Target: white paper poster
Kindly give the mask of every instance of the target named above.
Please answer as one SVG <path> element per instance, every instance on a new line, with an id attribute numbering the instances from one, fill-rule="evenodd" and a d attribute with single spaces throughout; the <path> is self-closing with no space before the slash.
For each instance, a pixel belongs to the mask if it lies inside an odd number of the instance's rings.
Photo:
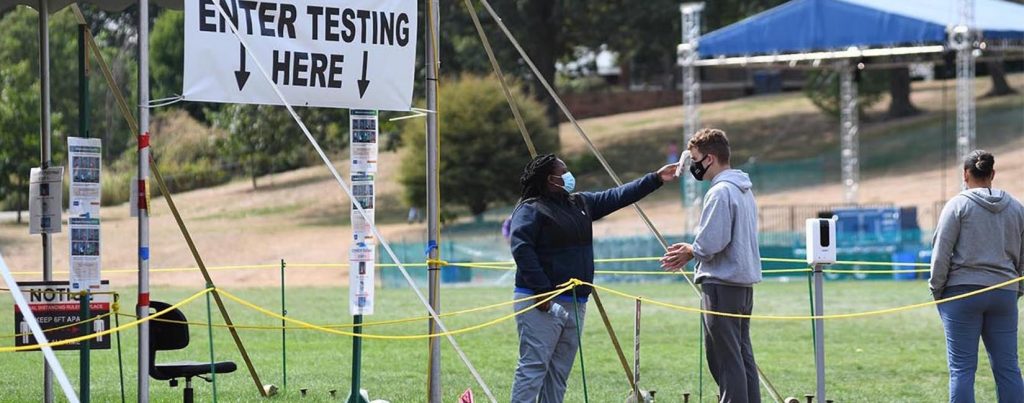
<path id="1" fill-rule="evenodd" d="M 350 251 L 349 257 L 350 269 L 349 287 L 350 301 L 350 314 L 355 315 L 372 315 L 374 311 L 374 296 L 375 246 L 371 244 L 354 244 Z"/>
<path id="2" fill-rule="evenodd" d="M 261 66 L 288 102 L 295 106 L 374 109 L 409 111 L 412 101 L 417 45 L 417 0 L 289 0 L 251 1 L 185 0 L 183 95 L 188 101 L 281 105 L 280 99 L 257 65 Z M 249 48 L 245 49 L 231 26 L 237 27 L 238 34 Z"/>
<path id="3" fill-rule="evenodd" d="M 358 210 L 353 202 L 351 209 L 351 219 L 353 235 L 353 240 L 358 243 L 361 242 L 372 242 L 374 238 L 372 233 L 371 226 L 373 225 L 375 213 L 375 190 L 374 177 L 370 175 L 353 174 L 350 181 L 353 194 L 364 210 L 366 218 Z"/>
<path id="4" fill-rule="evenodd" d="M 100 238 L 101 166 L 101 139 L 68 137 L 68 157 L 71 181 L 69 188 L 69 215 L 68 222 L 71 236 L 69 241 L 70 251 L 70 283 L 72 291 L 91 290 L 99 290 L 101 275 Z"/>
<path id="5" fill-rule="evenodd" d="M 353 199 L 351 204 L 351 224 L 353 235 L 353 245 L 350 249 L 349 259 L 350 267 L 350 312 L 354 315 L 368 315 L 373 313 L 374 294 L 375 241 L 372 231 L 376 204 L 374 174 L 377 168 L 378 113 L 374 110 L 350 110 L 350 147 L 351 159 L 350 182 Z M 356 203 L 364 210 L 361 214 Z"/>
<path id="6" fill-rule="evenodd" d="M 350 113 L 350 155 L 352 172 L 370 173 L 377 172 L 378 146 L 378 142 L 379 132 L 377 111 L 353 110 Z"/>
<path id="7" fill-rule="evenodd" d="M 63 190 L 62 186 L 64 167 L 50 167 L 44 170 L 40 168 L 32 168 L 30 172 L 29 206 L 30 224 L 30 234 L 60 233 L 62 228 L 62 210 Z"/>

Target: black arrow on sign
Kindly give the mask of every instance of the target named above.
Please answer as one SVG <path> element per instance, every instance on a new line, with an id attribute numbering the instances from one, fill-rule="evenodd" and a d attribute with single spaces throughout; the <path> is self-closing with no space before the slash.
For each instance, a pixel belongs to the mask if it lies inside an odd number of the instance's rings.
<path id="1" fill-rule="evenodd" d="M 366 79 L 367 75 L 367 69 L 368 51 L 363 51 L 362 76 L 358 83 L 360 98 L 363 98 L 370 81 Z"/>
<path id="2" fill-rule="evenodd" d="M 239 91 L 243 89 L 251 73 L 246 70 L 246 56 L 244 47 L 240 42 L 239 47 L 239 70 L 234 72 Z"/>

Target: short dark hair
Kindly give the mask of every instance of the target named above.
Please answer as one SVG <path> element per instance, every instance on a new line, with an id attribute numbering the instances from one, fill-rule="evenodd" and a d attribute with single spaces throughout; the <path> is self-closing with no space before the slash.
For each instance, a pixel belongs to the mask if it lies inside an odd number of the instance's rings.
<path id="1" fill-rule="evenodd" d="M 992 176 L 994 169 L 995 160 L 992 154 L 983 150 L 975 150 L 969 154 L 964 160 L 964 170 L 969 172 L 971 176 L 977 179 L 986 179 Z"/>
<path id="2" fill-rule="evenodd" d="M 730 162 L 730 156 L 731 152 L 728 139 L 726 134 L 723 130 L 710 128 L 703 128 L 695 133 L 688 143 L 687 148 L 695 148 L 703 154 L 708 154 L 716 156 L 720 162 L 726 164 Z"/>

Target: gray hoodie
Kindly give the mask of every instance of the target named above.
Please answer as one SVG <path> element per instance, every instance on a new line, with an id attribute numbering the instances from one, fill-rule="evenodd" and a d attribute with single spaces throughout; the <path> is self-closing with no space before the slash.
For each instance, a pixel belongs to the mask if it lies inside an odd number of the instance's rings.
<path id="1" fill-rule="evenodd" d="M 1024 276 L 1024 206 L 1006 192 L 998 189 L 974 188 L 960 192 L 946 204 L 939 218 L 933 242 L 930 288 L 935 298 L 939 298 L 946 287 L 958 285 L 970 285 L 989 286 Z M 1024 284 L 1016 283 L 1002 288 L 1024 293 Z"/>
<path id="2" fill-rule="evenodd" d="M 758 239 L 758 212 L 752 189 L 752 184 L 747 174 L 739 170 L 729 169 L 720 173 L 713 178 L 712 185 L 704 199 L 702 213 L 693 246 L 695 258 L 698 262 L 695 279 L 699 283 L 703 282 L 739 286 L 749 286 L 762 280 Z"/>

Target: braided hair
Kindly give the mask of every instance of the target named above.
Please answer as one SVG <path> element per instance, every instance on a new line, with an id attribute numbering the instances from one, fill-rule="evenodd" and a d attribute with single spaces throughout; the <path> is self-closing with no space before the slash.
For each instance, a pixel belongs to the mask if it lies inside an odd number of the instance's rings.
<path id="1" fill-rule="evenodd" d="M 533 158 L 525 167 L 523 172 L 520 177 L 520 183 L 522 186 L 521 196 L 519 202 L 532 198 L 541 196 L 547 193 L 547 180 L 554 168 L 557 157 L 553 154 L 544 154 Z"/>

